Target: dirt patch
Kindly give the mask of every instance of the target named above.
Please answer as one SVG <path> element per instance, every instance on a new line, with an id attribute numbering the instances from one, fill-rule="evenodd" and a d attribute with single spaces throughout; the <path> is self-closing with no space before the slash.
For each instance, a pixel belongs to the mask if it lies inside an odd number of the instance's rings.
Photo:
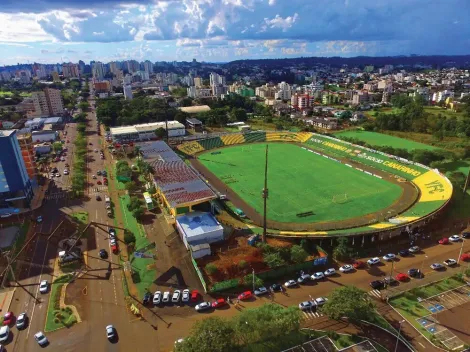
<path id="1" fill-rule="evenodd" d="M 445 327 L 453 333 L 460 339 L 466 343 L 470 345 L 470 302 L 451 309 L 446 310 L 438 314 L 437 317 L 439 324 Z"/>
<path id="2" fill-rule="evenodd" d="M 82 320 L 87 320 L 89 312 L 87 308 L 88 306 L 86 297 L 88 293 L 87 290 L 87 284 L 86 280 L 78 279 L 71 283 L 66 286 L 65 303 L 67 305 L 74 305 L 76 308 Z"/>

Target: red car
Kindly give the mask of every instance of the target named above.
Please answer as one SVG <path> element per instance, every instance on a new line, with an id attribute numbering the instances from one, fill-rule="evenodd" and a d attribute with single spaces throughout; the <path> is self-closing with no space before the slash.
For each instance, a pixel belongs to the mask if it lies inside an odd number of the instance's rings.
<path id="1" fill-rule="evenodd" d="M 11 312 L 7 312 L 4 316 L 3 325 L 8 326 L 11 324 L 14 317 L 13 313 Z"/>
<path id="2" fill-rule="evenodd" d="M 97 182 L 98 185 L 101 185 L 102 183 L 99 179 Z"/>
<path id="3" fill-rule="evenodd" d="M 356 269 L 359 269 L 365 267 L 366 263 L 365 265 L 365 262 L 361 261 L 356 261 L 353 263 L 353 267 Z"/>
<path id="4" fill-rule="evenodd" d="M 407 274 L 403 273 L 398 273 L 396 276 L 396 280 L 399 281 L 406 281 L 410 278 L 409 277 Z"/>
<path id="5" fill-rule="evenodd" d="M 191 302 L 197 302 L 199 298 L 199 292 L 197 290 L 193 290 L 191 294 Z"/>
<path id="6" fill-rule="evenodd" d="M 253 296 L 251 291 L 246 291 L 242 293 L 238 296 L 239 301 L 240 300 L 245 300 L 251 298 Z"/>
<path id="7" fill-rule="evenodd" d="M 111 247 L 111 251 L 115 254 L 118 254 L 118 246 L 116 245 L 112 245 Z"/>
<path id="8" fill-rule="evenodd" d="M 212 307 L 214 308 L 218 308 L 223 306 L 227 304 L 227 302 L 222 298 L 220 298 L 218 299 L 212 303 Z"/>
<path id="9" fill-rule="evenodd" d="M 438 241 L 439 244 L 444 245 L 449 243 L 449 241 L 447 237 L 445 237 L 441 239 Z"/>
<path id="10" fill-rule="evenodd" d="M 462 254 L 460 259 L 463 261 L 470 261 L 470 253 L 466 253 Z"/>

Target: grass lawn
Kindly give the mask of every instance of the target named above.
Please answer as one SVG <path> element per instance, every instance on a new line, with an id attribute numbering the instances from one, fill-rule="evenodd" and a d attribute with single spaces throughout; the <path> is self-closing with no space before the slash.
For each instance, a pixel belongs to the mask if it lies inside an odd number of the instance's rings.
<path id="1" fill-rule="evenodd" d="M 269 166 L 268 185 L 269 191 L 268 218 L 282 222 L 302 222 L 331 221 L 362 216 L 385 208 L 395 202 L 401 195 L 402 190 L 399 186 L 368 175 L 355 169 L 315 154 L 292 144 L 280 143 L 269 143 Z M 235 146 L 222 149 L 219 154 L 203 153 L 198 159 L 213 173 L 237 193 L 258 212 L 262 214 L 263 204 L 260 191 L 263 187 L 264 171 L 264 162 L 265 144 L 252 144 Z M 297 217 L 297 213 L 313 211 L 314 216 L 304 217 Z"/>
<path id="2" fill-rule="evenodd" d="M 59 309 L 59 303 L 60 293 L 62 288 L 64 284 L 68 282 L 72 279 L 72 275 L 63 275 L 54 281 L 51 286 L 49 297 L 49 301 L 47 311 L 45 327 L 44 331 L 49 332 L 60 329 L 60 328 L 69 327 L 76 323 L 77 319 L 70 309 Z"/>
<path id="3" fill-rule="evenodd" d="M 463 116 L 463 114 L 459 112 L 454 112 L 450 110 L 437 106 L 425 106 L 424 108 L 424 112 L 434 115 L 436 115 L 440 114 L 446 118 L 450 118 L 455 117 L 459 119 Z"/>
<path id="4" fill-rule="evenodd" d="M 148 268 L 154 265 L 154 259 L 148 258 L 137 258 L 131 255 L 130 261 L 135 273 L 134 278 L 134 282 L 138 290 L 140 296 L 142 297 L 148 288 L 156 278 L 156 270 Z M 119 196 L 120 205 L 124 218 L 125 228 L 131 231 L 135 235 L 136 241 L 136 251 L 148 245 L 149 241 L 145 235 L 145 231 L 133 216 L 131 212 L 128 211 L 127 206 L 130 202 L 130 198 L 129 195 Z"/>
<path id="5" fill-rule="evenodd" d="M 367 131 L 357 130 L 349 130 L 336 133 L 334 135 L 340 138 L 343 137 L 355 138 L 374 146 L 389 146 L 395 148 L 401 148 L 409 150 L 420 149 L 432 150 L 438 148 L 433 146 L 389 135 L 380 133 Z"/>
<path id="6" fill-rule="evenodd" d="M 9 91 L 0 91 L 0 97 L 4 98 L 8 98 L 13 96 L 14 95 L 13 92 Z"/>
<path id="7" fill-rule="evenodd" d="M 83 231 L 83 230 L 88 224 L 88 212 L 74 212 L 73 214 L 72 212 L 72 217 L 78 222 L 79 226 L 79 231 Z"/>
<path id="8" fill-rule="evenodd" d="M 433 335 L 419 324 L 416 319 L 429 315 L 431 312 L 418 302 L 418 297 L 423 299 L 428 298 L 449 290 L 454 289 L 465 284 L 465 281 L 456 276 L 453 276 L 441 281 L 425 286 L 413 289 L 391 299 L 389 303 L 396 309 L 413 325 L 424 335 L 429 338 Z"/>

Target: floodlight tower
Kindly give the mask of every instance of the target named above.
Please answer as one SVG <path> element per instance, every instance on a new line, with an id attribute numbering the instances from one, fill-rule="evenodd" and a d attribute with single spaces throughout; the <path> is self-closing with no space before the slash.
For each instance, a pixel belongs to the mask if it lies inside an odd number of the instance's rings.
<path id="1" fill-rule="evenodd" d="M 262 242 L 264 243 L 266 242 L 267 222 L 267 209 L 268 189 L 267 185 L 268 169 L 268 145 L 266 145 L 265 165 L 264 186 L 263 190 L 262 191 L 262 196 L 264 204 L 263 219 L 263 227 Z"/>

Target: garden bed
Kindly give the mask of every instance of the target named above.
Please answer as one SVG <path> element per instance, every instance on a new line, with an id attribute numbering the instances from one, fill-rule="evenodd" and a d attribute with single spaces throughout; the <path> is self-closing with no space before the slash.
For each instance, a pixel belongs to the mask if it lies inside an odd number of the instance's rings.
<path id="1" fill-rule="evenodd" d="M 77 322 L 77 318 L 70 307 L 60 307 L 60 298 L 62 289 L 64 285 L 69 282 L 73 279 L 72 275 L 67 274 L 59 277 L 52 283 L 50 291 L 48 308 L 47 311 L 45 327 L 44 331 L 49 332 L 57 330 L 65 327 L 69 328 L 70 327 Z"/>

